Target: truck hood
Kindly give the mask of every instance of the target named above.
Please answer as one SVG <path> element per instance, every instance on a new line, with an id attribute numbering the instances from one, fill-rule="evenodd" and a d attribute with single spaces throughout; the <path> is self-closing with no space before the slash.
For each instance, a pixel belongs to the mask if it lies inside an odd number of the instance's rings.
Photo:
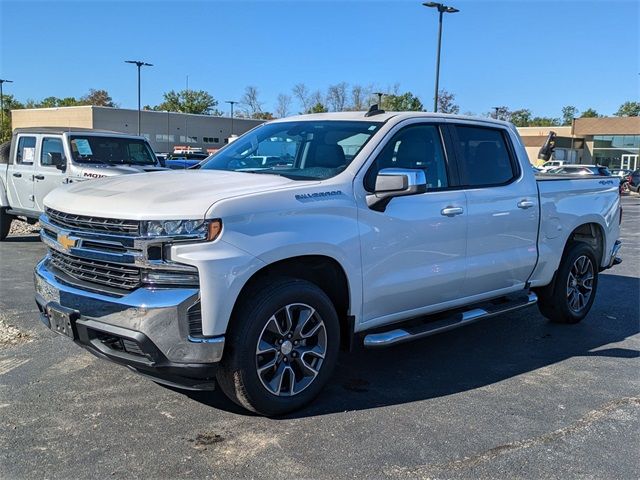
<path id="1" fill-rule="evenodd" d="M 78 165 L 75 176 L 84 179 L 94 179 L 107 177 L 111 176 L 149 172 L 167 170 L 163 168 L 151 165 L 100 165 Z"/>
<path id="2" fill-rule="evenodd" d="M 109 218 L 140 220 L 183 219 L 203 219 L 210 206 L 222 199 L 283 188 L 301 183 L 279 176 L 264 174 L 255 174 L 215 170 L 180 170 L 130 175 L 124 175 L 77 183 L 54 190 L 44 198 L 45 206 L 67 213 Z"/>

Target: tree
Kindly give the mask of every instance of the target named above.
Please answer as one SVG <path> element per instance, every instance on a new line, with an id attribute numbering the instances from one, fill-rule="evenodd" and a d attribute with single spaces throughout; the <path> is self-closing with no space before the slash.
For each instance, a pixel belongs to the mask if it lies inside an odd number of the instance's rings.
<path id="1" fill-rule="evenodd" d="M 275 113 L 277 117 L 282 118 L 288 116 L 291 103 L 291 96 L 280 93 L 277 98 L 277 104 L 276 108 Z"/>
<path id="2" fill-rule="evenodd" d="M 403 94 L 391 94 L 384 96 L 382 102 L 384 110 L 391 111 L 423 111 L 423 105 L 417 96 L 416 96 L 410 92 L 406 92 Z"/>
<path id="3" fill-rule="evenodd" d="M 620 117 L 636 117 L 640 116 L 640 102 L 634 101 L 627 101 L 620 106 L 618 110 L 614 115 Z"/>
<path id="4" fill-rule="evenodd" d="M 368 109 L 367 99 L 371 96 L 371 87 L 364 87 L 360 85 L 353 85 L 351 89 L 351 109 L 355 111 L 361 111 Z"/>
<path id="5" fill-rule="evenodd" d="M 12 128 L 11 119 L 11 110 L 15 110 L 24 108 L 24 106 L 21 102 L 17 101 L 13 95 L 9 94 L 3 94 L 3 122 L 0 126 L 0 143 L 9 140 L 11 137 Z"/>
<path id="6" fill-rule="evenodd" d="M 562 125 L 565 126 L 572 125 L 573 119 L 578 116 L 579 110 L 574 106 L 568 106 L 562 107 Z"/>
<path id="7" fill-rule="evenodd" d="M 529 125 L 530 126 L 557 126 L 561 123 L 560 119 L 556 118 L 546 117 L 534 117 L 531 121 Z"/>
<path id="8" fill-rule="evenodd" d="M 87 105 L 101 106 L 110 107 L 114 107 L 116 106 L 113 101 L 112 98 L 106 90 L 102 90 L 90 89 L 88 93 L 81 98 L 81 102 Z"/>
<path id="9" fill-rule="evenodd" d="M 209 93 L 203 90 L 183 90 L 179 92 L 172 90 L 163 94 L 164 100 L 161 104 L 157 105 L 153 109 L 159 111 L 166 111 L 197 114 L 220 115 L 222 114 L 215 108 L 219 103 Z"/>
<path id="10" fill-rule="evenodd" d="M 250 118 L 259 118 L 259 116 L 262 112 L 262 108 L 263 102 L 259 102 L 259 92 L 257 87 L 253 86 L 247 86 L 243 95 L 241 99 L 241 103 L 245 105 L 247 114 Z"/>
<path id="11" fill-rule="evenodd" d="M 255 119 L 266 120 L 272 120 L 275 118 L 271 112 L 258 112 L 254 114 L 253 114 L 251 118 Z"/>
<path id="12" fill-rule="evenodd" d="M 307 113 L 323 113 L 328 112 L 328 110 L 325 105 L 321 102 L 316 102 L 310 109 Z"/>
<path id="13" fill-rule="evenodd" d="M 485 116 L 496 119 L 506 121 L 510 121 L 512 113 L 507 106 L 501 106 L 495 107 L 493 111 L 485 114 Z"/>
<path id="14" fill-rule="evenodd" d="M 597 118 L 601 116 L 597 111 L 592 108 L 587 108 L 589 109 L 584 110 L 580 116 L 580 118 Z"/>
<path id="15" fill-rule="evenodd" d="M 300 83 L 295 85 L 292 89 L 292 93 L 295 98 L 299 101 L 301 108 L 302 106 L 301 112 L 308 112 L 311 106 L 309 97 L 309 93 L 308 89 L 304 83 Z"/>
<path id="16" fill-rule="evenodd" d="M 507 120 L 511 122 L 518 127 L 523 127 L 530 126 L 532 119 L 532 112 L 528 109 L 521 109 L 510 112 Z"/>
<path id="17" fill-rule="evenodd" d="M 452 114 L 458 114 L 460 110 L 459 106 L 455 102 L 455 94 L 451 93 L 444 89 L 443 89 L 438 92 L 438 112 Z"/>
<path id="18" fill-rule="evenodd" d="M 329 86 L 327 93 L 326 102 L 328 105 L 330 110 L 335 111 L 344 111 L 346 107 L 347 97 L 347 82 L 342 82 L 337 84 Z"/>

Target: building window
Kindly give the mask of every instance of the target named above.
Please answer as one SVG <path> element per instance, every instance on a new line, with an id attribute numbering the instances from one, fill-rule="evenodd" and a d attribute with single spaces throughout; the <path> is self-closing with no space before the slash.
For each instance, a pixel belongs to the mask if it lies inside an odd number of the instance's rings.
<path id="1" fill-rule="evenodd" d="M 594 142 L 593 155 L 594 163 L 608 167 L 611 169 L 628 168 L 632 169 L 637 168 L 638 162 L 638 157 L 640 154 L 640 135 L 601 135 L 593 137 Z"/>
<path id="2" fill-rule="evenodd" d="M 220 143 L 219 140 L 219 138 L 218 137 L 214 137 L 213 139 L 213 143 L 217 143 L 216 144 Z"/>

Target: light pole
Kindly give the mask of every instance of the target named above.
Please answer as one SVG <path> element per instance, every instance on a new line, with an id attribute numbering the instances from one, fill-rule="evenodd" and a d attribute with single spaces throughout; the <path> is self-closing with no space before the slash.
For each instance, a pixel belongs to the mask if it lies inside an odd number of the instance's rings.
<path id="1" fill-rule="evenodd" d="M 385 94 L 386 93 L 379 92 L 375 92 L 372 94 L 377 95 L 378 99 L 378 109 L 382 109 L 382 98 Z"/>
<path id="2" fill-rule="evenodd" d="M 438 41 L 437 48 L 436 67 L 435 82 L 434 105 L 434 112 L 437 112 L 438 108 L 439 75 L 440 65 L 441 40 L 442 34 L 442 29 L 443 13 L 454 13 L 459 12 L 459 9 L 447 6 L 441 3 L 431 2 L 424 2 L 423 6 L 434 8 L 437 8 L 439 15 L 439 22 Z"/>
<path id="3" fill-rule="evenodd" d="M 3 92 L 2 88 L 4 83 L 13 83 L 13 81 L 5 79 L 0 79 L 0 134 L 0 141 L 1 141 L 5 138 L 3 137 L 4 129 L 3 131 L 4 125 L 4 113 L 3 96 Z"/>
<path id="4" fill-rule="evenodd" d="M 502 107 L 493 107 L 495 111 L 495 115 L 494 118 L 497 119 L 498 119 L 498 114 L 501 108 Z"/>
<path id="5" fill-rule="evenodd" d="M 231 137 L 234 133 L 234 105 L 238 103 L 237 101 L 227 101 L 224 103 L 226 103 L 230 104 L 231 120 Z"/>
<path id="6" fill-rule="evenodd" d="M 140 135 L 141 131 L 141 92 L 140 71 L 142 66 L 153 66 L 153 64 L 148 63 L 141 61 L 134 61 L 128 60 L 124 62 L 137 65 L 137 79 L 138 101 L 138 121 L 137 134 Z"/>

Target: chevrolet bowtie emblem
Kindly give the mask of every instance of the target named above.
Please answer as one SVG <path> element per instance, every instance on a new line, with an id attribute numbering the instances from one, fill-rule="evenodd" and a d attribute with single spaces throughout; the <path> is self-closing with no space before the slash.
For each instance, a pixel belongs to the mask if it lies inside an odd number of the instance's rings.
<path id="1" fill-rule="evenodd" d="M 58 234 L 57 239 L 58 243 L 66 250 L 68 250 L 76 245 L 76 240 L 66 235 L 62 234 Z"/>

